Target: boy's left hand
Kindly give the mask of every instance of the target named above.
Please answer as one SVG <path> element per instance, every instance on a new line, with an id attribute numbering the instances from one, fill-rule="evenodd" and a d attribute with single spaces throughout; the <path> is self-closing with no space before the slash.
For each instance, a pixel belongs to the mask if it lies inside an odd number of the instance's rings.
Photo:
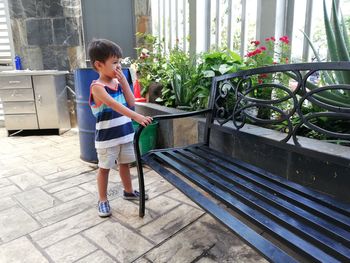
<path id="1" fill-rule="evenodd" d="M 124 78 L 125 80 L 125 77 L 123 73 L 121 67 L 120 69 L 119 67 L 115 69 L 115 76 L 120 83 Z"/>

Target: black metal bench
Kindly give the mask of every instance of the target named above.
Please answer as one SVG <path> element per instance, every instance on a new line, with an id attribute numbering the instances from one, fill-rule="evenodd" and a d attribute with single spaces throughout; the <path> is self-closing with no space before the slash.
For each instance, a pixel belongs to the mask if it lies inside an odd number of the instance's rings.
<path id="1" fill-rule="evenodd" d="M 144 195 L 145 191 L 142 164 L 148 165 L 206 211 L 240 237 L 268 260 L 274 262 L 350 262 L 350 202 L 339 201 L 323 193 L 288 180 L 250 164 L 226 155 L 210 147 L 210 135 L 213 128 L 229 132 L 233 131 L 225 126 L 229 123 L 233 124 L 235 133 L 248 122 L 269 125 L 285 122 L 284 138 L 277 143 L 304 150 L 298 139 L 298 132 L 302 127 L 314 130 L 333 138 L 344 140 L 350 140 L 350 131 L 338 132 L 323 129 L 311 121 L 321 117 L 333 118 L 343 123 L 350 123 L 350 107 L 335 105 L 322 97 L 324 90 L 337 90 L 340 95 L 350 91 L 350 84 L 329 85 L 310 90 L 309 76 L 321 71 L 330 73 L 343 71 L 350 74 L 350 62 L 326 63 L 290 64 L 254 69 L 221 76 L 213 78 L 211 94 L 208 109 L 181 114 L 156 116 L 153 118 L 159 121 L 167 119 L 187 117 L 206 114 L 206 122 L 203 143 L 183 147 L 153 150 L 141 157 L 138 142 L 143 126 L 136 131 L 134 142 L 137 161 L 140 191 L 140 217 L 144 216 L 145 208 Z M 324 109 L 323 113 L 304 113 L 301 106 L 306 102 L 315 104 Z M 266 98 L 257 97 L 256 92 L 265 88 L 270 89 L 271 93 Z M 350 159 L 338 157 L 336 161 L 350 168 Z M 285 93 L 284 97 L 274 98 L 276 88 Z M 291 102 L 289 109 L 280 109 L 280 104 L 287 101 Z M 300 118 L 298 122 L 291 121 L 296 111 Z M 319 158 L 325 158 L 321 153 Z M 263 232 L 265 237 L 258 232 Z"/>

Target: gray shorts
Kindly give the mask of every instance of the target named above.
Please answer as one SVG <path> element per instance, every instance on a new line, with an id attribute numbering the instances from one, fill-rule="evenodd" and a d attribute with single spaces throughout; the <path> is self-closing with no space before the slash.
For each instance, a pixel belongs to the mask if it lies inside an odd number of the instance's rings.
<path id="1" fill-rule="evenodd" d="M 101 168 L 105 169 L 109 169 L 113 168 L 116 164 L 115 163 L 117 160 L 118 164 L 124 164 L 131 163 L 135 161 L 135 158 L 133 146 L 133 142 L 123 144 L 112 147 L 100 149 L 96 149 L 98 158 L 98 166 Z"/>

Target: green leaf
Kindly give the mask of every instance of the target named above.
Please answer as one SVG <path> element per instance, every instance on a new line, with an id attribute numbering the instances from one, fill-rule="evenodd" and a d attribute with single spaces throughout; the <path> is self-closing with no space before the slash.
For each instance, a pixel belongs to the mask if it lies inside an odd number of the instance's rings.
<path id="1" fill-rule="evenodd" d="M 344 18 L 341 12 L 341 23 L 343 31 L 343 35 L 347 49 L 348 49 L 349 52 L 350 50 L 350 45 L 349 34 L 346 27 L 346 22 L 345 24 Z"/>
<path id="2" fill-rule="evenodd" d="M 219 71 L 222 75 L 226 73 L 232 69 L 232 66 L 230 66 L 226 64 L 222 64 L 221 66 L 220 64 Z"/>
<path id="3" fill-rule="evenodd" d="M 327 37 L 328 50 L 330 55 L 331 61 L 339 61 L 337 52 L 337 48 L 336 46 L 334 33 L 331 26 L 328 15 L 326 7 L 326 3 L 325 0 L 323 0 L 324 19 L 326 35 Z"/>
<path id="4" fill-rule="evenodd" d="M 167 94 L 172 90 L 168 89 L 162 89 L 162 94 L 163 96 Z"/>
<path id="5" fill-rule="evenodd" d="M 340 61 L 350 61 L 349 52 L 347 49 L 344 38 L 342 32 L 343 32 L 341 27 L 339 23 L 338 15 L 336 6 L 335 1 L 336 0 L 333 0 L 332 2 L 333 9 L 332 7 L 333 24 L 335 39 L 337 46 L 338 56 Z"/>
<path id="6" fill-rule="evenodd" d="M 339 61 L 339 57 L 337 43 L 336 43 L 334 31 L 333 31 L 331 23 L 329 19 L 326 7 L 326 3 L 325 0 L 323 2 L 324 16 L 324 20 L 326 33 L 327 39 L 328 49 L 331 61 Z M 339 72 L 337 72 L 335 73 L 339 83 L 344 83 L 343 75 Z"/>
<path id="7" fill-rule="evenodd" d="M 314 97 L 321 101 L 337 107 L 345 107 L 349 108 L 350 106 L 350 100 L 344 96 L 330 92 L 321 92 L 323 93 L 314 94 Z M 318 88 L 318 86 L 308 81 L 306 83 L 306 87 L 310 89 L 311 90 Z M 293 79 L 297 80 L 298 79 L 294 73 L 290 72 L 285 72 L 285 74 Z M 302 95 L 304 94 L 300 94 L 298 95 Z"/>
<path id="8" fill-rule="evenodd" d="M 214 65 L 212 65 L 211 68 L 212 70 L 218 72 L 219 70 L 220 65 L 216 64 Z"/>
<path id="9" fill-rule="evenodd" d="M 311 41 L 308 35 L 302 30 L 300 30 L 303 34 L 311 48 L 312 49 L 315 56 L 318 62 L 321 62 L 321 59 L 319 55 Z"/>
<path id="10" fill-rule="evenodd" d="M 349 51 L 347 49 L 344 37 L 343 36 L 343 31 L 339 22 L 337 9 L 336 5 L 335 0 L 333 0 L 332 3 L 332 11 L 334 32 L 337 45 L 337 49 L 338 55 L 340 61 L 350 61 Z M 350 84 L 350 73 L 348 72 L 342 72 L 342 79 L 345 83 Z"/>
<path id="11" fill-rule="evenodd" d="M 229 52 L 231 57 L 233 58 L 234 62 L 238 63 L 239 64 L 241 63 L 241 59 L 240 55 L 235 52 L 230 50 Z"/>
<path id="12" fill-rule="evenodd" d="M 310 39 L 304 31 L 300 30 L 301 31 L 308 42 L 308 43 L 312 49 L 316 58 L 318 62 L 321 62 L 321 59 Z M 334 79 L 333 81 L 332 79 L 328 73 L 329 72 L 324 72 L 325 81 L 330 84 L 330 83 L 334 83 Z"/>
<path id="13" fill-rule="evenodd" d="M 221 54 L 222 56 L 221 52 L 215 51 L 213 52 L 207 53 L 203 56 L 208 59 L 215 58 L 221 58 Z"/>

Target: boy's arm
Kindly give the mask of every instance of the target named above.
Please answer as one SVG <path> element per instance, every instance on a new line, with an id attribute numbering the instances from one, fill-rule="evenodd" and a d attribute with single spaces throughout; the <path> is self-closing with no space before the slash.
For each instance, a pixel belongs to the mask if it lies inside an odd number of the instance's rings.
<path id="1" fill-rule="evenodd" d="M 117 77 L 117 78 L 121 85 L 125 99 L 128 104 L 129 107 L 134 107 L 135 105 L 135 99 L 133 94 L 131 90 L 128 82 L 121 69 L 120 69 L 116 71 Z"/>
<path id="2" fill-rule="evenodd" d="M 128 117 L 134 120 L 140 124 L 144 126 L 146 126 L 152 122 L 152 118 L 148 116 L 144 116 L 126 107 L 122 104 L 117 102 L 108 94 L 104 88 L 98 85 L 93 85 L 92 88 L 92 92 L 93 96 L 104 104 L 123 115 Z"/>

